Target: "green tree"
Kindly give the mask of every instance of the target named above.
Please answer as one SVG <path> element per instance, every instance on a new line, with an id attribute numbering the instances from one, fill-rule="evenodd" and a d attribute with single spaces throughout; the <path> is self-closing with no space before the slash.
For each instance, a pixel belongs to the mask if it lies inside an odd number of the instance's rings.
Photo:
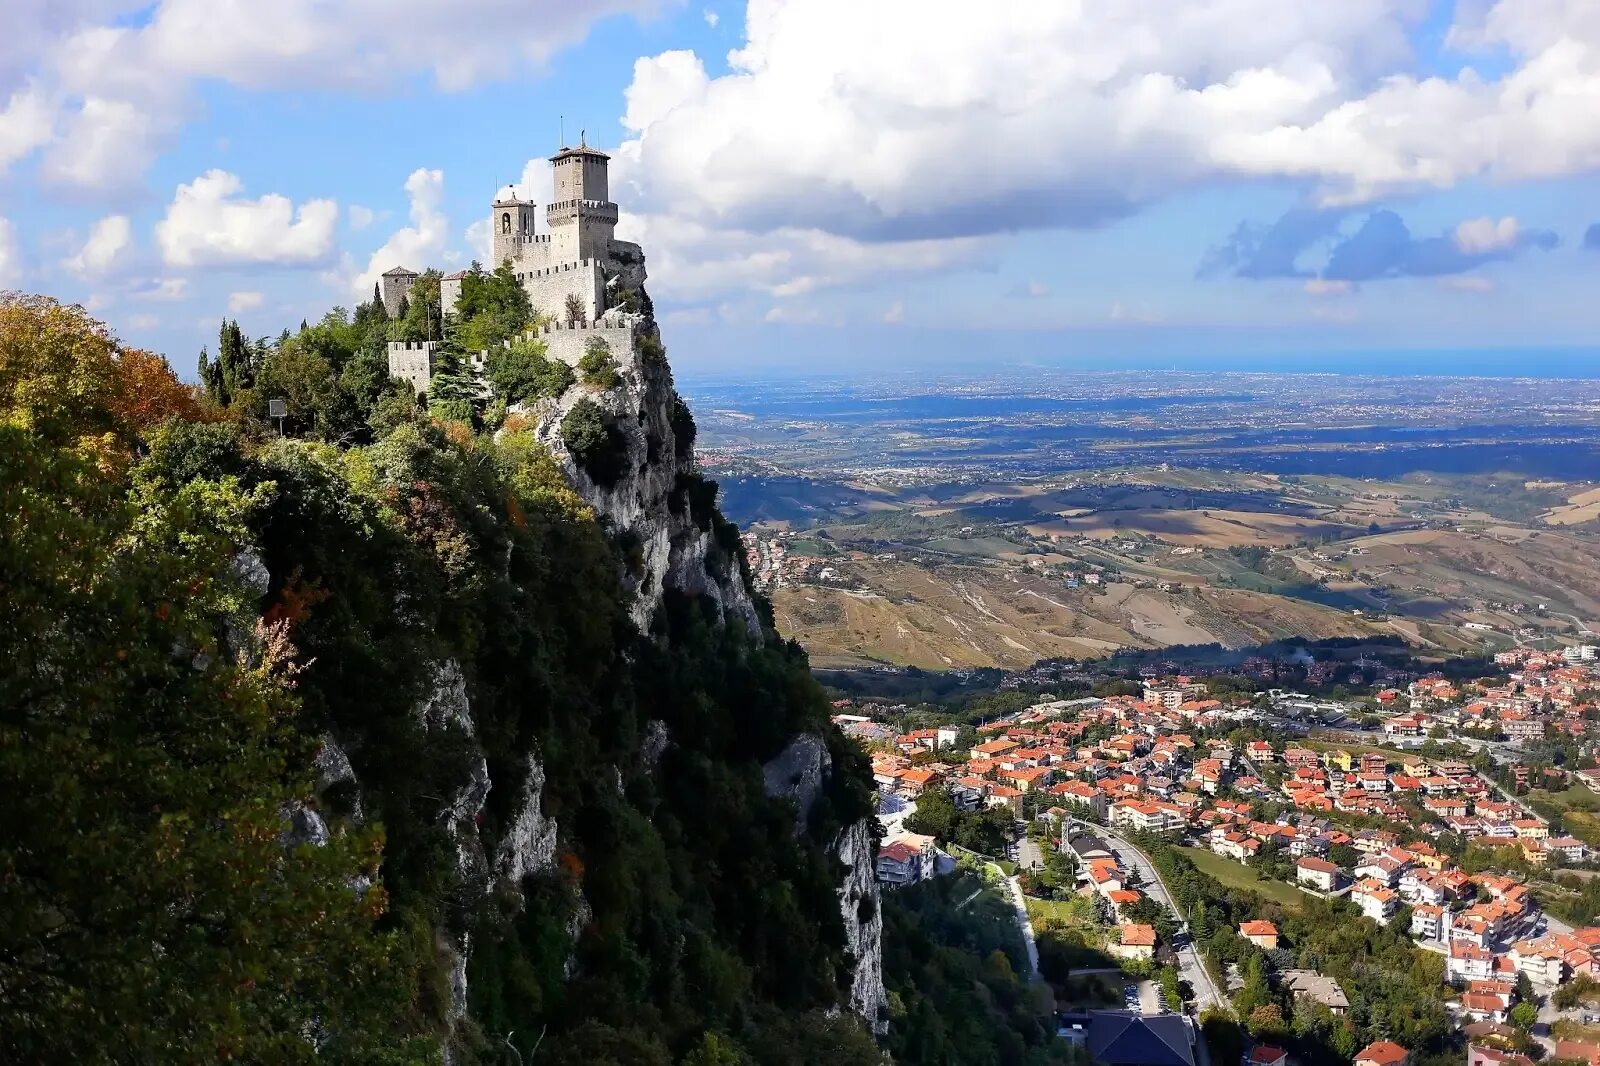
<path id="1" fill-rule="evenodd" d="M 747 1060 L 734 1043 L 725 1037 L 709 1031 L 704 1034 L 700 1043 L 681 1059 L 681 1066 L 744 1066 Z"/>
<path id="2" fill-rule="evenodd" d="M 1535 1002 L 1529 1001 L 1522 1001 L 1513 1006 L 1508 1014 L 1508 1019 L 1513 1026 L 1525 1032 L 1529 1031 L 1538 1020 L 1538 1008 Z"/>
<path id="3" fill-rule="evenodd" d="M 250 347 L 236 322 L 224 319 L 219 330 L 218 358 L 213 363 L 203 349 L 199 363 L 199 374 L 202 386 L 213 401 L 222 406 L 228 406 L 254 386 L 257 367 Z"/>
<path id="4" fill-rule="evenodd" d="M 572 406 L 561 422 L 562 441 L 579 465 L 598 485 L 609 486 L 614 484 L 623 472 L 627 457 L 626 442 L 621 433 L 597 404 L 585 397 Z"/>
<path id="5" fill-rule="evenodd" d="M 447 403 L 474 405 L 480 398 L 480 391 L 467 350 L 463 347 L 458 321 L 452 316 L 444 320 L 443 337 L 435 353 L 429 391 L 430 404 Z"/>
<path id="6" fill-rule="evenodd" d="M 242 585 L 231 563 L 248 518 L 271 488 L 201 477 L 175 483 L 154 473 L 167 460 L 164 431 L 122 420 L 120 354 L 104 332 L 59 304 L 0 302 L 0 382 L 15 370 L 24 387 L 0 396 L 0 582 L 7 606 L 5 653 L 0 659 L 0 781 L 10 813 L 0 831 L 0 1056 L 16 1062 L 125 1061 L 396 1061 L 437 1054 L 411 1027 L 417 960 L 430 944 L 403 926 L 381 931 L 388 897 L 379 882 L 352 892 L 354 879 L 376 876 L 382 836 L 373 830 L 337 832 L 322 847 L 286 844 L 282 811 L 309 794 L 314 739 L 299 730 L 291 687 L 298 664 L 290 624 L 252 626 L 258 591 Z M 73 411 L 43 418 L 30 396 L 60 368 L 77 384 Z M 313 1023 L 326 1041 L 321 1053 L 303 1034 Z"/>
<path id="7" fill-rule="evenodd" d="M 486 377 L 496 396 L 510 404 L 526 403 L 536 399 L 560 397 L 575 381 L 571 368 L 561 361 L 549 358 L 545 342 L 535 339 L 518 339 L 503 347 L 490 349 L 486 364 Z"/>
<path id="8" fill-rule="evenodd" d="M 441 306 L 441 274 L 431 269 L 421 273 L 402 299 L 398 314 L 388 325 L 388 340 L 416 342 L 441 339 L 443 332 L 443 310 Z"/>
<path id="9" fill-rule="evenodd" d="M 589 339 L 586 343 L 584 352 L 578 363 L 578 369 L 585 385 L 604 391 L 615 387 L 620 381 L 619 368 L 611 353 L 609 344 L 601 337 L 596 336 Z"/>
<path id="10" fill-rule="evenodd" d="M 493 350 L 502 346 L 526 330 L 535 319 L 527 294 L 508 263 L 504 263 L 488 274 L 475 261 L 461 280 L 460 294 L 456 307 L 443 309 L 445 315 L 454 315 L 461 324 L 463 343 L 471 350 Z"/>

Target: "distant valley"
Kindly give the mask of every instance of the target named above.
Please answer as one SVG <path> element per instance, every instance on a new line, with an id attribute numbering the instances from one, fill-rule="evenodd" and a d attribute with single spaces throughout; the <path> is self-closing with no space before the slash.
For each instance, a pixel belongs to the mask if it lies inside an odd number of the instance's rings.
<path id="1" fill-rule="evenodd" d="M 1368 379 L 1223 374 L 1201 386 L 1191 375 L 1154 375 L 1045 375 L 1020 383 L 966 382 L 937 395 L 897 395 L 889 383 L 787 400 L 779 389 L 725 386 L 698 397 L 705 466 L 723 485 L 724 506 L 747 530 L 747 554 L 786 631 L 803 641 L 819 666 L 1023 667 L 1043 657 L 1098 657 L 1119 648 L 1214 643 L 1237 647 L 1285 636 L 1399 635 L 1425 652 L 1466 653 L 1584 634 L 1600 622 L 1600 488 L 1575 472 L 1600 472 L 1600 387 L 1590 382 Z"/>

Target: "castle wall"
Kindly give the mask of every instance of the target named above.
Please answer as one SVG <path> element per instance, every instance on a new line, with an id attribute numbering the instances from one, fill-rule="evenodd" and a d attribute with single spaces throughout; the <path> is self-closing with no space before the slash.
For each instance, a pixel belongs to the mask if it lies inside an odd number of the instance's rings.
<path id="1" fill-rule="evenodd" d="M 497 267 L 500 262 L 510 259 L 514 272 L 523 273 L 536 270 L 546 269 L 562 261 L 558 258 L 552 237 L 548 234 L 535 234 L 523 239 L 512 239 L 503 245 L 509 254 L 497 258 L 493 266 Z M 497 241 L 497 249 L 503 247 Z"/>
<path id="2" fill-rule="evenodd" d="M 528 271 L 518 266 L 518 275 L 534 309 L 565 324 L 566 318 L 565 302 L 568 294 L 576 294 L 583 303 L 583 314 L 591 322 L 595 321 L 604 307 L 604 273 L 599 261 L 591 259 Z"/>
<path id="3" fill-rule="evenodd" d="M 454 314 L 461 295 L 462 285 L 462 279 L 458 277 L 448 277 L 441 278 L 440 285 L 441 306 L 443 313 Z"/>
<path id="4" fill-rule="evenodd" d="M 491 209 L 492 252 L 489 267 L 491 271 L 507 259 L 515 259 L 523 246 L 535 239 L 536 205 L 515 200 L 507 201 L 497 200 Z"/>
<path id="5" fill-rule="evenodd" d="M 583 355 L 590 339 L 596 337 L 604 339 L 610 348 L 612 356 L 620 365 L 629 366 L 636 362 L 633 325 L 565 328 L 551 324 L 534 335 L 547 345 L 547 356 L 575 367 Z"/>
<path id="6" fill-rule="evenodd" d="M 425 393 L 430 386 L 434 353 L 438 347 L 438 341 L 418 342 L 389 342 L 387 350 L 390 376 L 407 381 L 416 393 Z"/>
<path id="7" fill-rule="evenodd" d="M 401 300 L 415 283 L 417 275 L 393 275 L 385 274 L 380 279 L 380 296 L 387 314 L 391 319 L 399 316 Z"/>

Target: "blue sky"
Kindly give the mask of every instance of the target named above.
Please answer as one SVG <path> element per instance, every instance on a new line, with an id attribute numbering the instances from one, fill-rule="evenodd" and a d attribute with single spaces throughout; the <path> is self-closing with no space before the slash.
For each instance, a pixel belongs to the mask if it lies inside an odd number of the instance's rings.
<path id="1" fill-rule="evenodd" d="M 649 257 L 652 293 L 680 374 L 775 368 L 1056 363 L 1101 368 L 1229 357 L 1318 370 L 1352 353 L 1407 353 L 1443 365 L 1460 348 L 1537 372 L 1543 350 L 1564 350 L 1561 366 L 1600 350 L 1600 249 L 1585 246 L 1600 198 L 1600 6 L 1586 0 L 1098 0 L 977 5 L 946 0 L 754 0 L 750 4 L 540 0 L 280 0 L 20 0 L 11 42 L 0 42 L 0 285 L 84 301 L 128 340 L 165 352 L 185 375 L 225 314 L 263 335 L 355 300 L 388 265 L 459 267 L 481 254 L 481 223 L 497 183 L 516 182 L 537 200 L 548 195 L 543 160 L 566 133 L 613 152 L 613 195 Z"/>

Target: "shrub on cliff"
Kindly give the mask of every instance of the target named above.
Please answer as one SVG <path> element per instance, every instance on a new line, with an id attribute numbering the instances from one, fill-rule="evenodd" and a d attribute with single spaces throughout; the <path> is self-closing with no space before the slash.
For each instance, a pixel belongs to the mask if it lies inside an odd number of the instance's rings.
<path id="1" fill-rule="evenodd" d="M 582 469 L 598 484 L 608 487 L 614 484 L 625 470 L 627 458 L 626 440 L 598 405 L 586 397 L 576 403 L 562 419 L 561 432 L 562 441 Z"/>
<path id="2" fill-rule="evenodd" d="M 603 391 L 613 388 L 620 382 L 619 368 L 606 341 L 600 337 L 593 337 L 586 343 L 584 354 L 580 357 L 578 368 L 585 385 Z"/>

